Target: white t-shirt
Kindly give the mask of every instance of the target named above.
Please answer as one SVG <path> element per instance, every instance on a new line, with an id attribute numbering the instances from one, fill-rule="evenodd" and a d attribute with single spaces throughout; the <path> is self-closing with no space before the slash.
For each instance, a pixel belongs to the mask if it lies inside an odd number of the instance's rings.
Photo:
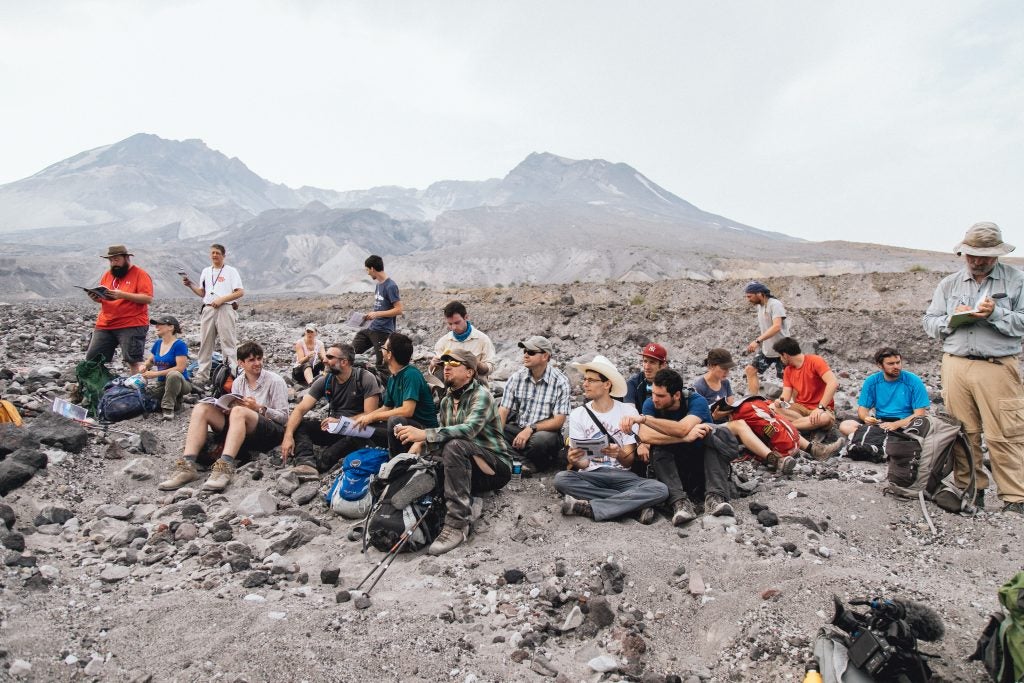
<path id="1" fill-rule="evenodd" d="M 632 432 L 623 432 L 619 426 L 622 418 L 628 416 L 637 416 L 638 412 L 633 404 L 613 400 L 613 408 L 609 411 L 604 413 L 597 411 L 590 402 L 587 405 L 602 424 L 612 440 L 622 446 L 628 446 L 636 443 L 636 438 Z M 603 436 L 602 432 L 582 405 L 572 410 L 569 416 L 569 439 L 589 439 Z M 607 467 L 615 469 L 626 470 L 616 459 L 610 457 L 600 460 L 592 458 L 590 464 L 585 471 Z"/>
<path id="2" fill-rule="evenodd" d="M 205 291 L 203 299 L 204 304 L 210 304 L 215 298 L 225 296 L 239 289 L 243 289 L 242 281 L 238 271 L 229 265 L 225 265 L 218 269 L 208 265 L 202 272 L 200 282 Z"/>

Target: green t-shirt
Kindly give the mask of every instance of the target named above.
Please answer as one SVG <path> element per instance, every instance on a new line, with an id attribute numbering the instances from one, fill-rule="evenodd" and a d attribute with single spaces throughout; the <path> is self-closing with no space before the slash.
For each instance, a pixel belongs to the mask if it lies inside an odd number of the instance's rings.
<path id="1" fill-rule="evenodd" d="M 418 369 L 411 365 L 407 365 L 395 375 L 391 376 L 388 380 L 384 398 L 384 405 L 389 408 L 396 408 L 402 406 L 407 399 L 417 402 L 412 419 L 420 423 L 426 428 L 433 428 L 438 427 L 436 410 L 429 386 Z"/>

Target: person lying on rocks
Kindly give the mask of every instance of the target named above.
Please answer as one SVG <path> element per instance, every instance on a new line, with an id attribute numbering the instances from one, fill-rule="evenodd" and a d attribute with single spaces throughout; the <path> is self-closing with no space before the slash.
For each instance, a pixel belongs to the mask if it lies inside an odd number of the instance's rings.
<path id="1" fill-rule="evenodd" d="M 440 357 L 448 350 L 467 349 L 477 357 L 478 363 L 477 372 L 479 377 L 487 376 L 493 368 L 495 356 L 495 348 L 488 335 L 478 329 L 470 322 L 465 304 L 453 300 L 444 307 L 443 312 L 445 323 L 449 331 L 436 342 L 434 349 L 435 356 L 429 362 L 429 372 L 433 374 L 441 365 Z"/>
<path id="2" fill-rule="evenodd" d="M 584 405 L 576 408 L 569 414 L 569 431 L 568 470 L 555 474 L 554 488 L 564 496 L 561 511 L 564 516 L 578 515 L 600 521 L 612 520 L 631 513 L 638 513 L 640 523 L 649 524 L 654 521 L 653 506 L 664 502 L 669 494 L 668 487 L 659 480 L 643 478 L 631 470 L 636 450 L 636 437 L 632 432 L 621 428 L 624 419 L 639 415 L 632 404 L 616 400 L 626 395 L 626 380 L 605 356 L 597 355 L 590 361 L 571 365 L 583 375 Z"/>
<path id="3" fill-rule="evenodd" d="M 235 469 L 236 456 L 254 451 L 267 452 L 278 446 L 281 442 L 288 417 L 288 397 L 286 384 L 282 377 L 263 368 L 263 348 L 255 341 L 246 341 L 237 348 L 237 357 L 241 373 L 233 382 L 232 393 L 241 399 L 226 411 L 214 403 L 200 402 L 193 408 L 185 441 L 183 457 L 177 461 L 172 476 L 158 485 L 159 490 L 175 490 L 199 478 L 195 463 L 206 442 L 208 429 L 223 437 L 222 455 L 213 465 L 211 474 L 202 488 L 206 491 L 221 492 L 230 484 Z"/>
<path id="4" fill-rule="evenodd" d="M 294 350 L 296 359 L 292 369 L 292 378 L 295 382 L 307 387 L 313 383 L 315 377 L 320 376 L 326 365 L 326 351 L 323 341 L 318 339 L 316 325 L 308 322 L 305 327 L 303 336 L 294 343 Z"/>
<path id="5" fill-rule="evenodd" d="M 931 403 L 924 383 L 917 375 L 902 369 L 902 358 L 900 352 L 892 347 L 883 347 L 874 354 L 873 360 L 881 370 L 865 378 L 858 399 L 858 420 L 844 420 L 839 427 L 840 433 L 849 437 L 863 424 L 878 425 L 886 431 L 902 429 L 915 417 L 925 415 Z"/>
<path id="6" fill-rule="evenodd" d="M 419 369 L 411 364 L 414 346 L 410 338 L 402 333 L 392 333 L 381 346 L 381 351 L 389 372 L 382 404 L 374 409 L 356 416 L 354 420 L 358 427 L 376 426 L 377 434 L 383 434 L 392 457 L 405 451 L 404 445 L 395 435 L 395 428 L 401 425 L 409 425 L 422 429 L 438 427 L 437 412 L 431 390 Z"/>
<path id="7" fill-rule="evenodd" d="M 785 368 L 783 375 L 783 388 L 781 396 L 775 403 L 776 410 L 791 421 L 798 430 L 805 432 L 830 429 L 835 421 L 834 397 L 839 385 L 838 379 L 825 360 L 819 355 L 802 353 L 798 340 L 792 337 L 783 337 L 774 343 Z"/>
<path id="8" fill-rule="evenodd" d="M 355 355 L 352 345 L 341 343 L 330 346 L 325 353 L 327 373 L 314 381 L 306 394 L 292 411 L 286 424 L 281 444 L 282 461 L 286 463 L 292 458 L 294 472 L 299 475 L 317 475 L 328 471 L 352 451 L 371 445 L 384 445 L 388 439 L 382 430 L 376 430 L 370 439 L 327 431 L 339 421 L 339 417 L 352 417 L 375 410 L 379 404 L 382 390 L 374 374 L 367 370 L 353 366 Z M 304 418 L 323 398 L 327 401 L 327 416 L 322 420 Z M 315 456 L 314 445 L 322 447 L 319 457 Z"/>
<path id="9" fill-rule="evenodd" d="M 642 411 L 645 401 L 650 398 L 652 391 L 652 384 L 654 376 L 661 370 L 668 366 L 668 357 L 665 347 L 657 343 L 649 343 L 641 349 L 641 371 L 634 374 L 627 380 L 625 402 L 633 404 L 638 412 Z"/>
<path id="10" fill-rule="evenodd" d="M 192 391 L 191 384 L 185 379 L 184 374 L 188 364 L 188 344 L 178 336 L 182 331 L 177 319 L 169 315 L 149 320 L 155 327 L 159 338 L 155 340 L 141 376 L 149 380 L 156 380 L 148 385 L 147 392 L 160 403 L 163 420 L 172 420 L 175 416 L 175 410 L 181 407 L 182 397 Z"/>
<path id="11" fill-rule="evenodd" d="M 517 344 L 523 351 L 523 367 L 513 373 L 506 383 L 498 412 L 502 420 L 504 437 L 512 450 L 522 461 L 524 470 L 531 471 L 546 468 L 556 461 L 563 446 L 561 431 L 570 409 L 571 386 L 565 374 L 551 364 L 552 344 L 547 338 L 535 335 Z"/>
<path id="12" fill-rule="evenodd" d="M 502 432 L 497 403 L 488 389 L 476 379 L 476 356 L 467 349 L 449 351 L 442 358 L 447 391 L 441 402 L 439 427 L 424 429 L 410 425 L 398 426 L 396 430 L 399 439 L 410 446 L 409 451 L 439 461 L 443 466 L 446 512 L 443 529 L 428 549 L 430 555 L 439 555 L 449 552 L 467 540 L 470 529 L 472 496 L 482 492 L 499 490 L 510 480 L 512 463 Z"/>
<path id="13" fill-rule="evenodd" d="M 623 432 L 631 432 L 634 425 L 639 425 L 638 439 L 650 447 L 649 460 L 656 478 L 667 486 L 673 526 L 682 526 L 698 517 L 695 502 L 703 502 L 705 513 L 717 516 L 733 516 L 734 512 L 730 504 L 728 491 L 731 456 L 706 447 L 705 439 L 714 429 L 708 403 L 701 394 L 685 390 L 682 376 L 675 370 L 664 368 L 653 377 L 652 396 L 645 403 L 641 415 L 627 415 L 620 420 L 620 427 Z"/>
<path id="14" fill-rule="evenodd" d="M 815 461 L 824 461 L 839 451 L 844 442 L 842 438 L 828 444 L 821 442 L 811 442 L 802 436 L 791 421 L 776 410 L 774 403 L 763 397 L 754 395 L 721 401 L 716 404 L 715 414 L 728 415 L 728 420 L 725 426 L 735 435 L 745 449 L 771 472 L 781 471 L 785 475 L 792 474 L 796 466 L 796 457 L 800 451 L 807 452 Z"/>

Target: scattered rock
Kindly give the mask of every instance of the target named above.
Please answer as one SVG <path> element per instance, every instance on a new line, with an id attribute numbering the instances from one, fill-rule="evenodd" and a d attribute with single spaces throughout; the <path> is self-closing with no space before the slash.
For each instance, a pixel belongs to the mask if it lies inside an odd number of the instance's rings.
<path id="1" fill-rule="evenodd" d="M 7 529 L 12 529 L 15 521 L 16 521 L 16 517 L 13 508 L 6 503 L 0 502 L 0 518 Z"/>
<path id="2" fill-rule="evenodd" d="M 107 504 L 99 506 L 95 511 L 96 518 L 103 518 L 108 517 L 119 520 L 128 520 L 131 516 L 131 511 L 127 508 L 123 506 L 114 504 Z"/>
<path id="3" fill-rule="evenodd" d="M 336 595 L 336 603 L 342 603 L 350 601 L 352 598 L 351 593 L 347 590 L 340 590 Z"/>
<path id="4" fill-rule="evenodd" d="M 599 596 L 593 598 L 588 602 L 589 612 L 587 615 L 587 619 L 599 628 L 611 626 L 614 622 L 615 618 L 614 612 L 605 598 Z"/>
<path id="5" fill-rule="evenodd" d="M 336 566 L 325 567 L 321 568 L 320 575 L 321 583 L 325 585 L 337 585 L 340 574 L 340 568 Z"/>
<path id="6" fill-rule="evenodd" d="M 155 473 L 155 469 L 151 461 L 145 458 L 137 458 L 132 460 L 121 470 L 122 474 L 126 475 L 133 480 L 140 481 L 148 480 L 154 477 Z"/>
<path id="7" fill-rule="evenodd" d="M 765 527 L 770 527 L 778 525 L 779 519 L 775 513 L 767 509 L 763 509 L 757 513 L 757 519 L 760 524 Z"/>
<path id="8" fill-rule="evenodd" d="M 131 571 L 130 567 L 121 565 L 106 565 L 100 574 L 100 578 L 103 582 L 110 583 L 115 583 L 128 577 Z"/>
<path id="9" fill-rule="evenodd" d="M 302 484 L 291 494 L 291 498 L 297 505 L 305 505 L 315 498 L 318 494 L 320 485 L 319 481 L 310 481 Z"/>
<path id="10" fill-rule="evenodd" d="M 370 598 L 366 595 L 361 593 L 355 597 L 353 601 L 353 606 L 357 609 L 363 610 L 369 608 L 371 604 Z"/>
<path id="11" fill-rule="evenodd" d="M 277 508 L 277 501 L 268 492 L 261 490 L 252 493 L 248 495 L 239 502 L 235 509 L 236 513 L 240 516 L 257 518 L 268 516 L 276 512 Z"/>
<path id="12" fill-rule="evenodd" d="M 507 584 L 512 585 L 522 582 L 525 578 L 525 573 L 518 569 L 506 569 L 503 573 L 503 578 Z"/>
<path id="13" fill-rule="evenodd" d="M 583 623 L 585 618 L 584 615 L 578 606 L 574 606 L 562 624 L 561 629 L 563 632 L 573 630 L 579 627 Z"/>
<path id="14" fill-rule="evenodd" d="M 608 655 L 601 655 L 588 661 L 588 665 L 594 672 L 605 673 L 616 671 L 619 669 L 619 665 L 616 659 Z"/>

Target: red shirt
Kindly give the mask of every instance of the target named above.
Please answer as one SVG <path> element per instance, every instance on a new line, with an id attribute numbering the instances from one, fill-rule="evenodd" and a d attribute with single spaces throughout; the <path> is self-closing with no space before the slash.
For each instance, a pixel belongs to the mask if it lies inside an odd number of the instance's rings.
<path id="1" fill-rule="evenodd" d="M 820 356 L 805 353 L 803 363 L 799 369 L 788 365 L 784 368 L 783 381 L 783 387 L 793 387 L 796 395 L 795 401 L 811 411 L 816 410 L 821 401 L 826 387 L 823 375 L 831 371 L 826 361 Z M 827 406 L 834 411 L 834 400 Z"/>
<path id="2" fill-rule="evenodd" d="M 96 329 L 121 329 L 130 327 L 149 326 L 148 304 L 141 304 L 122 299 L 117 299 L 112 301 L 101 300 L 101 306 L 96 325 Z M 123 292 L 153 296 L 153 287 L 151 277 L 139 267 L 132 265 L 124 278 L 115 278 L 108 268 L 100 280 L 100 284 L 110 289 L 116 289 Z"/>

